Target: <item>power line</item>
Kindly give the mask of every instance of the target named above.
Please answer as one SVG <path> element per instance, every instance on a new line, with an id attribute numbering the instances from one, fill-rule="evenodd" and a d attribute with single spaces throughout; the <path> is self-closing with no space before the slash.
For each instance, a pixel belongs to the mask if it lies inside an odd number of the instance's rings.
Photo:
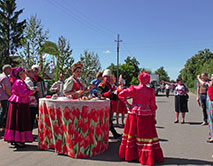
<path id="1" fill-rule="evenodd" d="M 135 57 L 134 56 L 131 51 L 127 48 L 126 44 L 123 42 L 123 45 L 126 50 L 131 57 Z"/>
<path id="2" fill-rule="evenodd" d="M 180 45 L 195 44 L 208 44 L 212 43 L 212 40 L 208 41 L 207 40 L 203 41 L 189 40 L 173 40 L 169 41 L 170 40 L 166 41 L 158 41 L 142 42 L 132 43 L 128 43 L 128 45 L 132 45 L 136 46 L 141 45 L 145 46 L 156 45 L 175 45 L 179 44 Z"/>
<path id="3" fill-rule="evenodd" d="M 116 33 L 106 27 L 101 25 L 101 24 L 93 22 L 91 19 L 92 18 L 90 18 L 82 12 L 76 8 L 71 9 L 74 10 L 81 16 L 85 18 L 85 20 L 86 20 L 95 25 L 109 33 L 111 33 L 113 35 Z"/>
<path id="4" fill-rule="evenodd" d="M 62 6 L 62 4 L 54 0 L 47 0 L 48 2 L 57 8 L 61 10 L 61 11 L 69 16 L 72 16 L 73 19 L 78 22 L 85 25 L 92 30 L 96 32 L 101 32 L 105 34 L 106 32 L 112 34 L 110 35 L 114 34 L 114 32 L 110 30 L 99 24 L 95 23 L 94 23 L 91 21 L 89 21 L 89 18 L 75 9 L 70 10 L 67 6 Z M 78 12 L 73 12 L 74 10 Z"/>
<path id="5" fill-rule="evenodd" d="M 92 30 L 97 32 L 97 28 L 96 28 L 93 26 L 92 26 L 89 24 L 81 20 L 81 18 L 80 18 L 76 15 L 71 12 L 72 11 L 67 10 L 67 8 L 65 8 L 62 6 L 58 4 L 59 3 L 53 0 L 47 0 L 50 4 L 54 6 L 60 10 L 64 12 L 63 13 L 70 17 L 71 15 L 72 17 L 72 19 L 77 22 L 85 25 Z"/>

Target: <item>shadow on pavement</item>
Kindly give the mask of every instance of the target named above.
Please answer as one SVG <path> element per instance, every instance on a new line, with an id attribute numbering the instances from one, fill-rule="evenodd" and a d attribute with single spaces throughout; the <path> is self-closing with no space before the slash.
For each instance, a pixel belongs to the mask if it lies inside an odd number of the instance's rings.
<path id="1" fill-rule="evenodd" d="M 122 140 L 111 139 L 113 140 L 110 140 L 109 145 L 108 150 L 101 154 L 96 156 L 94 156 L 90 158 L 80 158 L 78 159 L 85 160 L 90 160 L 107 161 L 115 162 L 117 161 L 119 162 L 123 160 L 118 157 L 119 151 L 119 149 L 121 141 Z M 10 148 L 12 148 L 14 152 L 29 151 L 47 151 L 55 153 L 55 151 L 54 149 L 40 150 L 38 149 L 38 145 L 34 145 L 29 143 L 30 144 L 26 144 L 25 147 L 17 147 L 10 145 L 9 149 Z M 57 154 L 65 157 L 69 157 L 69 156 L 62 154 Z"/>
<path id="2" fill-rule="evenodd" d="M 156 103 L 168 103 L 168 101 L 156 101 Z"/>
<path id="3" fill-rule="evenodd" d="M 2 127 L 0 130 L 0 139 L 3 139 L 4 135 L 4 129 Z"/>
<path id="4" fill-rule="evenodd" d="M 119 158 L 118 153 L 119 155 L 119 152 L 120 142 L 121 144 L 120 140 L 112 140 L 115 142 L 109 142 L 109 145 L 108 150 L 101 154 L 96 156 L 90 157 L 92 158 L 87 158 L 87 160 L 93 160 L 106 161 L 110 161 L 114 162 L 118 161 L 119 162 L 123 160 Z"/>
<path id="5" fill-rule="evenodd" d="M 185 122 L 186 124 L 193 125 L 201 125 L 202 122 Z"/>
<path id="6" fill-rule="evenodd" d="M 156 126 L 156 128 L 163 129 L 166 127 L 160 126 Z"/>
<path id="7" fill-rule="evenodd" d="M 11 146 L 10 148 L 14 148 L 14 152 L 25 151 L 43 151 L 38 149 L 38 145 L 34 145 L 29 143 L 30 144 L 27 144 L 23 147 L 17 147 L 13 146 L 15 147 Z M 47 151 L 51 151 L 51 149 L 47 149 L 49 150 L 45 150 Z"/>
<path id="8" fill-rule="evenodd" d="M 156 95 L 156 97 L 165 97 L 167 95 L 165 94 L 160 94 Z"/>
<path id="9" fill-rule="evenodd" d="M 168 142 L 168 140 L 166 139 L 159 138 L 159 141 L 162 142 Z"/>
<path id="10" fill-rule="evenodd" d="M 166 94 L 159 94 L 157 95 L 155 96 L 157 97 L 166 97 Z M 169 93 L 169 96 L 173 96 L 175 95 L 171 93 L 170 95 Z"/>
<path id="11" fill-rule="evenodd" d="M 165 156 L 164 161 L 163 163 L 156 163 L 156 165 L 213 165 L 213 162 L 206 161 L 193 159 L 176 158 L 169 157 L 166 157 Z"/>
<path id="12" fill-rule="evenodd" d="M 120 124 L 117 125 L 117 124 L 112 125 L 116 128 L 122 128 L 120 129 L 124 128 L 124 125 Z"/>

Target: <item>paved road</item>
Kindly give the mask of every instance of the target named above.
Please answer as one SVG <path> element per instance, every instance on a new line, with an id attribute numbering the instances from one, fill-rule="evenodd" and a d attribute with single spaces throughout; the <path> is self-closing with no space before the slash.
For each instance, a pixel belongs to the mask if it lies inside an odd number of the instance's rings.
<path id="1" fill-rule="evenodd" d="M 201 111 L 196 102 L 196 97 L 192 94 L 190 94 L 189 105 L 189 112 L 186 116 L 186 124 L 174 124 L 175 117 L 174 108 L 174 95 L 167 98 L 162 94 L 156 98 L 158 107 L 157 114 L 157 129 L 160 140 L 161 146 L 163 150 L 165 158 L 165 162 L 159 165 L 213 165 L 213 144 L 207 143 L 208 135 L 208 126 L 200 126 L 202 119 L 202 115 Z M 126 162 L 118 158 L 118 151 L 120 143 L 119 141 L 109 140 L 109 149 L 104 153 L 98 156 L 88 159 L 75 159 L 62 155 L 58 155 L 52 151 L 39 151 L 37 147 L 37 141 L 29 145 L 22 149 L 17 149 L 4 142 L 0 134 L 0 166 L 43 166 L 51 165 L 52 166 L 66 166 L 70 165 L 75 166 L 91 166 L 101 165 L 104 166 L 119 166 L 117 165 L 126 166 L 140 166 L 141 164 L 137 162 Z M 124 130 L 121 128 L 116 128 L 120 133 Z M 33 134 L 37 135 L 37 130 L 35 129 Z"/>

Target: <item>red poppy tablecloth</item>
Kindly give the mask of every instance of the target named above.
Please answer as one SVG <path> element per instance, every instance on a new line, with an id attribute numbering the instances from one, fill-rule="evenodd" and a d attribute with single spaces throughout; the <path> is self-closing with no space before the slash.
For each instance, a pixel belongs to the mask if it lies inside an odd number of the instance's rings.
<path id="1" fill-rule="evenodd" d="M 107 150 L 108 146 L 109 126 L 110 100 L 84 101 L 70 100 L 63 98 L 59 98 L 55 100 L 43 98 L 39 100 L 39 120 L 38 125 L 39 145 L 39 149 L 44 149 L 53 148 L 57 153 L 61 154 L 65 154 L 74 158 L 90 157 L 101 153 Z"/>

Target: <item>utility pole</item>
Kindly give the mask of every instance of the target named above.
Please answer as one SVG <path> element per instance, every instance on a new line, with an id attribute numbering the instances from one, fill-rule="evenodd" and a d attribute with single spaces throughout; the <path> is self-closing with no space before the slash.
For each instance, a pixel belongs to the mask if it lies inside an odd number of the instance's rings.
<path id="1" fill-rule="evenodd" d="M 121 42 L 123 41 L 119 39 L 120 37 L 119 33 L 117 36 L 117 40 L 114 41 L 117 42 L 117 84 L 118 86 L 119 76 L 119 42 Z"/>

